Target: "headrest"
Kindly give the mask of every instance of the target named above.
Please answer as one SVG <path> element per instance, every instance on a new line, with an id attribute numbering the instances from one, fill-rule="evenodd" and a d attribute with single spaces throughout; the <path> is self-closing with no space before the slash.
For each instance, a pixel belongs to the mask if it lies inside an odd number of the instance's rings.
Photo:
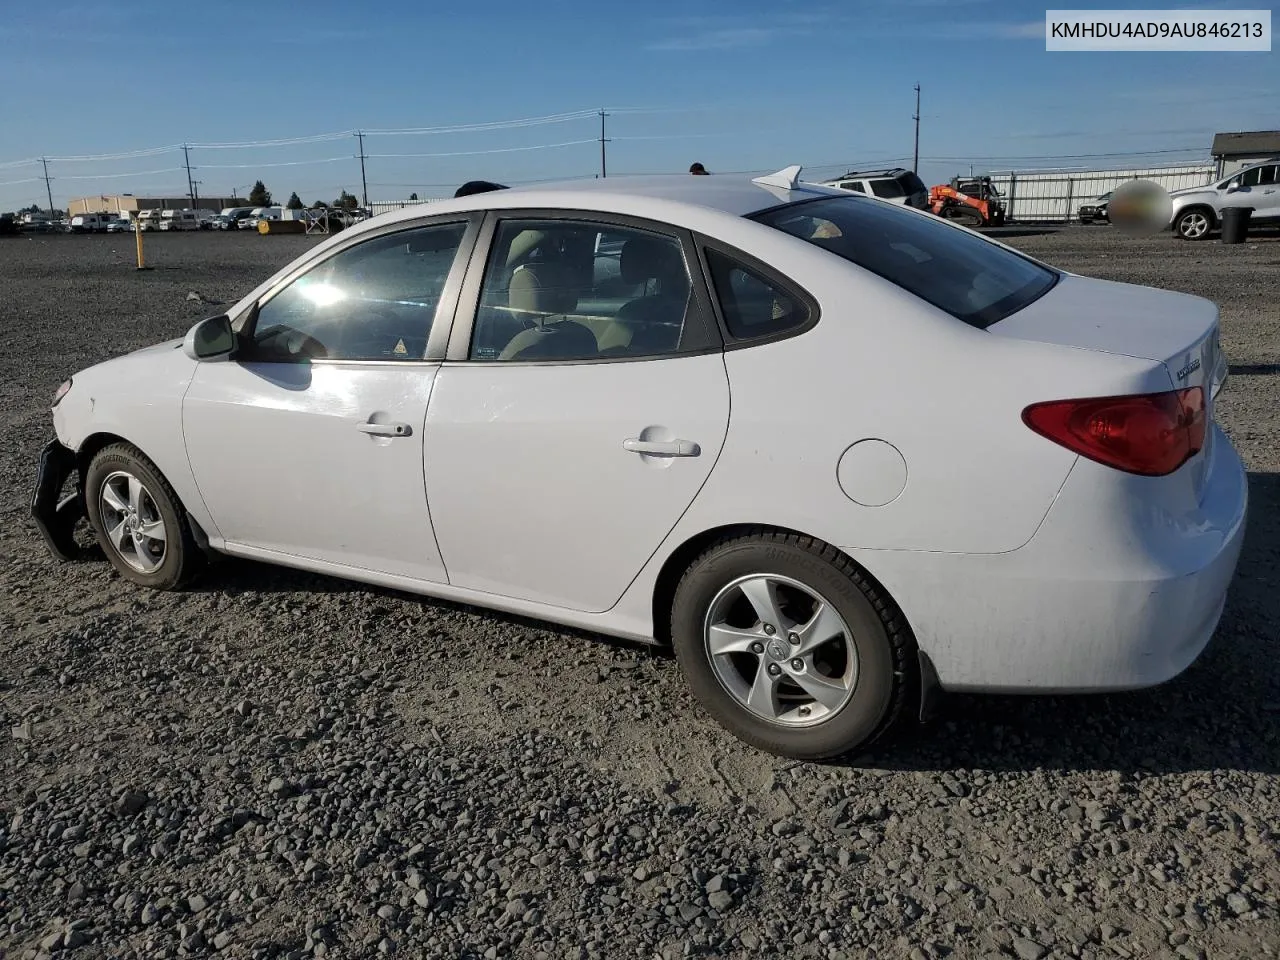
<path id="1" fill-rule="evenodd" d="M 560 314 L 572 312 L 577 307 L 578 295 L 571 283 L 569 275 L 560 265 L 548 263 L 520 265 L 511 277 L 508 294 L 508 303 L 511 308 L 526 312 L 541 314 Z"/>
<path id="2" fill-rule="evenodd" d="M 623 280 L 630 284 L 637 284 L 652 279 L 668 280 L 684 274 L 683 259 L 673 241 L 647 237 L 635 237 L 624 242 L 620 257 L 620 270 Z"/>

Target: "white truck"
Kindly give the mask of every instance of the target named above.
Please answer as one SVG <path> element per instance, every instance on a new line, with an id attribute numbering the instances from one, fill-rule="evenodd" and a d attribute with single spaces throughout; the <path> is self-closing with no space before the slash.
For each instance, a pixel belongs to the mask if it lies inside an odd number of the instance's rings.
<path id="1" fill-rule="evenodd" d="M 197 211 L 187 208 L 182 209 L 169 209 L 161 211 L 158 227 L 162 231 L 173 231 L 196 230 L 200 229 L 200 218 Z"/>
<path id="2" fill-rule="evenodd" d="M 72 216 L 70 223 L 70 230 L 74 233 L 88 233 L 105 232 L 109 221 L 114 218 L 111 214 L 91 213 Z"/>

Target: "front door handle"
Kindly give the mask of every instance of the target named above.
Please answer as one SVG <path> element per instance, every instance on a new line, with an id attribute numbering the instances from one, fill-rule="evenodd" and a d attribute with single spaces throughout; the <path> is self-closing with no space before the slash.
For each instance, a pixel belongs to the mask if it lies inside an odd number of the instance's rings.
<path id="1" fill-rule="evenodd" d="M 367 422 L 360 422 L 355 426 L 360 431 L 374 436 L 395 437 L 402 437 L 411 435 L 412 431 L 409 424 L 402 422 L 381 423 Z"/>
<path id="2" fill-rule="evenodd" d="M 649 441 L 631 438 L 623 441 L 623 448 L 630 452 L 654 456 L 683 457 L 695 457 L 700 455 L 700 448 L 697 443 L 685 440 L 659 441 Z"/>

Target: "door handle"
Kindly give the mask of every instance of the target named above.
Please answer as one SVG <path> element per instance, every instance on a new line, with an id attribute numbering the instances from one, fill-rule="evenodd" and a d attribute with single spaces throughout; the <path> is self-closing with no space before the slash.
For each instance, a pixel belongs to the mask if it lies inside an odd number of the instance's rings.
<path id="1" fill-rule="evenodd" d="M 694 457 L 700 455 L 700 448 L 697 443 L 685 440 L 659 441 L 647 441 L 634 438 L 623 440 L 623 446 L 626 451 L 647 455 L 675 457 Z"/>
<path id="2" fill-rule="evenodd" d="M 375 436 L 394 437 L 402 437 L 411 435 L 412 431 L 409 424 L 402 422 L 380 423 L 362 422 L 356 424 L 356 428 L 362 432 Z"/>

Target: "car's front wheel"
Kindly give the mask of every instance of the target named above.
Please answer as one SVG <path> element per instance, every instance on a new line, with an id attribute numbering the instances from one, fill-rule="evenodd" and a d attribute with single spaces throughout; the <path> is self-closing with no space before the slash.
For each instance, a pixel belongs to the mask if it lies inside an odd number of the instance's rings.
<path id="1" fill-rule="evenodd" d="M 675 652 L 694 695 L 721 725 L 748 743 L 775 754 L 806 760 L 829 759 L 868 745 L 890 727 L 906 705 L 914 672 L 914 642 L 898 608 L 849 558 L 828 544 L 798 535 L 766 530 L 716 543 L 691 564 L 674 592 L 671 627 Z"/>
<path id="2" fill-rule="evenodd" d="M 1213 226 L 1212 216 L 1205 210 L 1197 208 L 1182 212 L 1174 222 L 1174 231 L 1177 236 L 1186 240 L 1202 240 L 1207 238 Z"/>
<path id="3" fill-rule="evenodd" d="M 115 569 L 130 582 L 156 589 L 167 590 L 181 586 L 197 573 L 204 558 L 194 540 L 181 502 L 159 470 L 139 451 L 129 444 L 112 444 L 95 455 L 85 475 L 85 503 L 90 522 L 99 544 Z"/>

